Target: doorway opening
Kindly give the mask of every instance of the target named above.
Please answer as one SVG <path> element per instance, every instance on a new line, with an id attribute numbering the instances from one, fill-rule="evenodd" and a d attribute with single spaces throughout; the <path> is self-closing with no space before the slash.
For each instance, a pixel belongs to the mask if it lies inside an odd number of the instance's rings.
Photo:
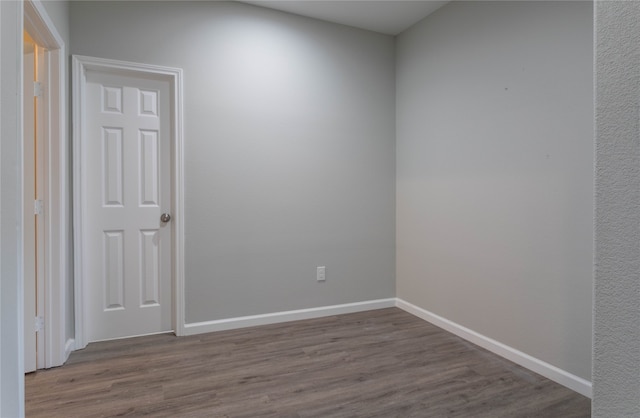
<path id="1" fill-rule="evenodd" d="M 26 371 L 59 366 L 65 362 L 73 347 L 73 331 L 67 320 L 71 314 L 68 294 L 72 291 L 67 260 L 70 232 L 69 195 L 68 190 L 69 172 L 67 159 L 68 143 L 66 139 L 65 60 L 65 50 L 64 43 L 47 14 L 41 2 L 37 0 L 25 0 L 23 4 L 23 101 L 24 131 L 21 163 L 22 169 L 22 251 L 20 263 L 24 272 L 23 312 L 24 336 L 22 343 Z"/>
<path id="2" fill-rule="evenodd" d="M 74 55 L 73 64 L 74 245 L 75 349 L 83 349 L 89 342 L 173 330 L 176 335 L 184 335 L 184 262 L 182 92 L 182 73 L 181 69 Z"/>

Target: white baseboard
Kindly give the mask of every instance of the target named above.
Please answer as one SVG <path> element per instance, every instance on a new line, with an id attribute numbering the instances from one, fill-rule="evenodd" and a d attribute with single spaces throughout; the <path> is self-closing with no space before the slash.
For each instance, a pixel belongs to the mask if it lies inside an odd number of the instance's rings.
<path id="1" fill-rule="evenodd" d="M 184 329 L 184 335 L 193 335 L 203 333 L 219 331 L 271 324 L 322 317 L 380 309 L 394 307 L 396 306 L 396 298 L 383 299 L 329 306 L 280 312 L 209 321 L 185 324 Z"/>
<path id="2" fill-rule="evenodd" d="M 590 398 L 592 397 L 592 383 L 584 379 L 567 372 L 559 368 L 490 338 L 449 320 L 398 298 L 395 303 L 397 307 L 460 337 L 530 370 L 558 383 L 583 395 Z"/>
<path id="3" fill-rule="evenodd" d="M 71 338 L 68 338 L 65 344 L 64 353 L 64 359 L 62 364 L 66 363 L 71 353 L 72 352 L 76 349 L 75 344 L 75 339 Z"/>

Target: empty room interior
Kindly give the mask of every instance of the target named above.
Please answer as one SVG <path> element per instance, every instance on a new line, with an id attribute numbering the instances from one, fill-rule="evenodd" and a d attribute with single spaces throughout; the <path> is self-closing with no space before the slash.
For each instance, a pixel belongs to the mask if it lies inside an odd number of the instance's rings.
<path id="1" fill-rule="evenodd" d="M 1 2 L 2 169 L 2 314 L 0 416 L 138 416 L 568 416 L 640 417 L 637 239 L 640 234 L 638 118 L 640 51 L 640 7 L 633 2 L 549 1 L 39 1 Z M 36 195 L 35 238 L 27 237 L 33 191 L 25 198 L 30 169 L 42 177 L 43 198 Z M 22 141 L 32 130 L 36 139 L 32 158 Z M 119 125 L 129 107 L 136 112 Z"/>

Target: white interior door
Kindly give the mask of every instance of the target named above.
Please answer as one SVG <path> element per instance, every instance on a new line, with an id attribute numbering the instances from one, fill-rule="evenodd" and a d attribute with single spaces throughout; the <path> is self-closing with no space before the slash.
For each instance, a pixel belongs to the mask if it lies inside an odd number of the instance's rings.
<path id="1" fill-rule="evenodd" d="M 87 342 L 172 331 L 171 265 L 172 238 L 170 220 L 161 221 L 162 214 L 170 214 L 171 203 L 170 122 L 170 87 L 167 81 L 135 75 L 128 76 L 112 73 L 91 70 L 86 72 L 86 128 L 82 141 L 84 150 L 83 173 L 86 173 L 84 201 L 85 215 L 83 220 L 86 272 L 84 282 L 87 289 Z"/>
<path id="2" fill-rule="evenodd" d="M 45 66 L 45 49 L 38 45 L 27 32 L 24 32 L 23 77 L 23 217 L 23 266 L 24 288 L 24 348 L 25 372 L 31 372 L 45 367 L 44 344 L 44 305 L 45 233 L 43 213 L 45 171 L 44 166 L 43 115 L 46 110 L 44 97 L 47 86 L 43 74 Z"/>
<path id="3" fill-rule="evenodd" d="M 36 332 L 35 328 L 36 308 L 36 219 L 34 213 L 34 202 L 36 195 L 35 180 L 35 115 L 34 96 L 35 62 L 36 46 L 30 36 L 25 33 L 24 41 L 23 70 L 23 95 L 23 123 L 23 178 L 24 182 L 23 193 L 23 258 L 24 296 L 24 358 L 25 372 L 35 371 L 37 366 L 36 357 Z"/>

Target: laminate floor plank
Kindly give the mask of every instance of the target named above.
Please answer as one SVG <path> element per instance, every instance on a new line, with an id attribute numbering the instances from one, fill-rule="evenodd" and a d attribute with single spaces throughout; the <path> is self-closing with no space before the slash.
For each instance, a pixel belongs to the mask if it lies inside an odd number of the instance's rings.
<path id="1" fill-rule="evenodd" d="M 80 351 L 74 352 L 63 367 L 27 374 L 26 379 L 26 417 L 102 417 L 125 416 L 181 417 L 275 417 L 279 418 L 328 417 L 484 417 L 491 418 L 510 417 L 578 418 L 591 416 L 589 399 L 438 328 L 397 308 L 379 310 L 178 338 L 167 334 L 95 343 Z"/>

